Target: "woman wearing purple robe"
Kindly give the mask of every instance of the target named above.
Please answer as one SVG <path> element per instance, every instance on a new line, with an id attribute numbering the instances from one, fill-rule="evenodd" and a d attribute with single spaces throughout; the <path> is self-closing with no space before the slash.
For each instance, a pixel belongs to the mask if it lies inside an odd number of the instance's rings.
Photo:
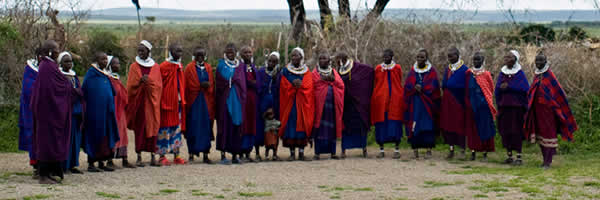
<path id="1" fill-rule="evenodd" d="M 346 158 L 346 149 L 359 148 L 363 150 L 363 157 L 367 158 L 367 138 L 370 127 L 370 106 L 373 87 L 374 72 L 371 66 L 348 59 L 348 55 L 344 52 L 340 52 L 336 57 L 340 65 L 339 74 L 345 85 L 344 98 L 343 120 L 344 128 L 342 132 L 342 150 L 341 159 Z"/>
<path id="2" fill-rule="evenodd" d="M 55 184 L 60 182 L 51 176 L 59 176 L 62 180 L 63 174 L 61 163 L 66 160 L 70 140 L 71 128 L 71 113 L 73 100 L 81 96 L 81 92 L 74 88 L 70 80 L 60 72 L 56 60 L 59 54 L 58 44 L 51 40 L 43 42 L 42 53 L 45 57 L 41 59 L 38 76 L 34 84 L 31 102 L 31 109 L 33 114 L 34 126 L 33 141 L 35 153 L 39 162 L 40 177 L 39 184 Z"/>
<path id="3" fill-rule="evenodd" d="M 67 158 L 63 164 L 63 171 L 67 173 L 82 174 L 82 172 L 75 167 L 79 166 L 79 157 L 81 146 L 82 137 L 83 113 L 83 109 L 82 98 L 77 98 L 73 100 L 71 116 L 71 135 L 67 154 Z M 57 62 L 59 65 L 59 70 L 72 82 L 72 87 L 78 89 L 76 90 L 81 90 L 81 85 L 75 71 L 72 70 L 73 64 L 73 60 L 71 54 L 68 52 L 61 52 L 58 57 Z"/>
<path id="4" fill-rule="evenodd" d="M 240 67 L 240 61 L 235 58 L 236 49 L 234 44 L 228 44 L 225 49 L 225 53 L 224 58 L 219 60 L 216 76 L 216 109 L 217 131 L 217 139 L 216 144 L 217 150 L 221 151 L 221 164 L 241 164 L 240 156 L 243 152 L 242 143 L 244 108 L 246 101 L 246 80 L 245 69 Z M 232 161 L 225 158 L 225 153 L 232 153 Z"/>
<path id="5" fill-rule="evenodd" d="M 502 137 L 502 143 L 507 152 L 506 164 L 513 164 L 518 165 L 522 164 L 521 154 L 522 150 L 522 144 L 525 139 L 523 127 L 524 118 L 528 102 L 527 96 L 530 86 L 519 62 L 519 52 L 512 50 L 504 56 L 504 66 L 502 67 L 496 84 L 495 97 L 498 108 L 497 124 L 499 132 Z M 517 158 L 513 160 L 513 151 L 517 151 Z"/>
<path id="6" fill-rule="evenodd" d="M 36 81 L 38 74 L 38 64 L 43 57 L 41 54 L 41 49 L 37 47 L 36 52 L 36 58 L 28 60 L 24 70 L 20 100 L 19 120 L 18 124 L 20 132 L 19 133 L 19 150 L 26 151 L 29 153 L 29 157 L 30 159 L 29 163 L 34 169 L 34 178 L 38 178 L 39 174 L 36 162 L 35 153 L 32 148 L 33 144 L 33 119 L 32 112 L 30 108 L 31 96 L 32 95 L 34 82 Z"/>

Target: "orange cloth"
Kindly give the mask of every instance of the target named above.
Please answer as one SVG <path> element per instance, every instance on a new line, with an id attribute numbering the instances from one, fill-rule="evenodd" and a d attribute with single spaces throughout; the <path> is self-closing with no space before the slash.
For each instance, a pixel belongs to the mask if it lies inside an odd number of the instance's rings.
<path id="1" fill-rule="evenodd" d="M 297 125 L 296 130 L 300 132 L 306 132 L 307 138 L 311 136 L 314 118 L 314 104 L 313 81 L 312 73 L 308 71 L 303 75 L 302 86 L 299 88 L 294 87 L 284 76 L 281 76 L 280 99 L 280 111 L 281 127 L 279 131 L 280 137 L 283 137 L 288 118 L 294 104 L 294 99 L 296 100 L 297 112 Z"/>
<path id="2" fill-rule="evenodd" d="M 187 102 L 186 107 L 186 113 L 190 110 L 197 97 L 201 93 L 203 93 L 206 101 L 209 113 L 209 117 L 212 123 L 215 117 L 215 85 L 213 73 L 211 65 L 207 63 L 204 63 L 206 70 L 209 76 L 209 81 L 210 87 L 206 88 L 201 87 L 201 84 L 198 80 L 197 69 L 195 60 L 187 65 L 184 71 L 185 83 L 185 101 Z"/>
<path id="3" fill-rule="evenodd" d="M 494 85 L 491 74 L 490 72 L 486 70 L 486 71 L 478 73 L 474 72 L 476 71 L 471 71 L 475 76 L 475 78 L 480 87 L 481 88 L 489 107 L 491 113 L 495 121 L 497 111 L 495 107 L 494 106 L 493 98 L 494 90 Z"/>
<path id="4" fill-rule="evenodd" d="M 160 103 L 162 91 L 162 80 L 159 66 L 155 64 L 151 69 L 146 83 L 141 83 L 142 73 L 140 69 L 141 66 L 137 63 L 131 64 L 127 82 L 128 100 L 127 113 L 131 114 L 127 119 L 127 127 L 132 130 L 140 126 L 145 126 L 146 134 L 145 132 L 147 138 L 157 136 L 160 124 Z M 145 113 L 142 117 L 137 115 L 139 109 L 144 109 Z M 143 121 L 146 124 L 138 124 Z M 140 108 L 142 104 L 144 107 Z"/>
<path id="5" fill-rule="evenodd" d="M 125 87 L 120 80 L 112 77 L 109 77 L 114 90 L 116 94 L 114 100 L 115 98 L 115 112 L 117 123 L 120 140 L 115 144 L 116 148 L 126 147 L 128 145 L 127 124 L 126 110 L 127 102 L 127 91 Z"/>
<path id="6" fill-rule="evenodd" d="M 160 127 L 170 127 L 174 126 L 181 125 L 181 131 L 185 131 L 185 109 L 186 105 L 185 96 L 185 92 L 183 70 L 181 64 L 177 64 L 166 61 L 160 64 L 160 69 L 162 77 L 163 82 L 163 87 L 161 99 L 160 123 Z M 179 100 L 181 100 L 181 107 L 182 109 L 180 114 L 179 107 Z M 179 85 L 179 91 L 178 88 L 178 83 Z"/>
<path id="7" fill-rule="evenodd" d="M 388 120 L 403 120 L 403 108 L 404 104 L 403 93 L 404 89 L 402 86 L 402 70 L 400 65 L 396 64 L 394 68 L 390 70 L 383 70 L 383 66 L 379 65 L 377 66 L 374 72 L 375 73 L 373 94 L 371 100 L 371 120 L 372 124 L 384 121 L 386 111 L 388 114 Z M 388 71 L 390 71 L 392 95 L 389 94 L 388 77 Z"/>

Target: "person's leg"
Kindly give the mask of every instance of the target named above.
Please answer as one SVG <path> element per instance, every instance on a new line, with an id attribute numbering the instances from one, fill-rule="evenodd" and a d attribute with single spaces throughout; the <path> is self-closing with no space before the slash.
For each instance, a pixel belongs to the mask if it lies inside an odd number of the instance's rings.
<path id="1" fill-rule="evenodd" d="M 512 164 L 514 161 L 513 157 L 513 153 L 511 149 L 507 149 L 507 159 L 503 162 L 506 164 Z"/>
<path id="2" fill-rule="evenodd" d="M 95 167 L 95 160 L 93 158 L 89 157 L 88 158 L 88 172 L 100 172 L 100 170 L 99 169 Z"/>
<path id="3" fill-rule="evenodd" d="M 363 149 L 363 157 L 365 158 L 369 157 L 368 156 L 367 148 L 365 146 Z"/>
<path id="4" fill-rule="evenodd" d="M 428 148 L 427 150 L 425 159 L 431 159 L 432 157 L 432 148 Z"/>
<path id="5" fill-rule="evenodd" d="M 380 151 L 378 155 L 377 154 L 377 158 L 383 158 L 385 157 L 384 144 L 382 143 L 379 144 Z"/>
<path id="6" fill-rule="evenodd" d="M 116 167 L 113 162 L 113 159 L 111 158 L 110 157 L 107 161 L 107 166 L 114 169 L 115 167 L 116 169 Z"/>
<path id="7" fill-rule="evenodd" d="M 476 158 L 476 154 L 475 150 L 471 150 L 471 159 L 469 160 L 474 161 Z"/>
<path id="8" fill-rule="evenodd" d="M 483 162 L 487 162 L 487 160 L 488 156 L 487 158 L 488 152 L 487 151 L 483 153 L 483 157 L 482 160 Z"/>
<path id="9" fill-rule="evenodd" d="M 280 159 L 277 155 L 277 146 L 273 147 L 275 148 L 272 148 L 273 154 L 272 160 L 275 161 L 280 161 Z"/>
<path id="10" fill-rule="evenodd" d="M 522 160 L 522 154 L 520 148 L 517 152 L 516 160 L 515 160 L 513 164 L 518 165 L 522 165 L 523 161 Z"/>
<path id="11" fill-rule="evenodd" d="M 114 169 L 110 167 L 106 166 L 105 167 L 104 161 L 98 161 L 98 166 L 99 166 L 98 168 L 106 172 L 110 172 L 114 171 Z"/>
<path id="12" fill-rule="evenodd" d="M 141 152 L 138 152 L 137 155 L 136 166 L 139 167 L 145 167 L 145 164 L 142 163 L 142 157 Z"/>
<path id="13" fill-rule="evenodd" d="M 295 157 L 295 147 L 291 147 L 289 148 L 290 150 L 290 156 L 288 160 L 288 161 L 292 161 L 296 160 Z"/>
<path id="14" fill-rule="evenodd" d="M 51 171 L 48 164 L 45 162 L 41 162 L 40 160 L 39 165 L 39 171 L 40 173 L 39 184 L 55 184 L 59 183 L 55 181 L 51 178 L 50 179 Z"/>
<path id="15" fill-rule="evenodd" d="M 453 159 L 454 157 L 454 145 L 450 145 L 449 148 L 449 152 L 447 158 L 448 159 Z"/>
<path id="16" fill-rule="evenodd" d="M 399 147 L 400 141 L 396 141 L 395 144 L 395 146 L 393 158 L 396 159 L 400 159 L 401 157 L 401 155 L 399 151 Z"/>
<path id="17" fill-rule="evenodd" d="M 418 148 L 413 148 L 413 152 L 414 156 L 413 154 L 413 159 L 418 159 L 419 157 L 419 155 Z"/>
<path id="18" fill-rule="evenodd" d="M 255 159 L 257 162 L 261 162 L 262 160 L 262 158 L 260 154 L 260 147 L 261 146 L 257 145 L 255 147 Z"/>
<path id="19" fill-rule="evenodd" d="M 341 159 L 345 159 L 346 157 L 346 149 L 343 149 L 342 147 Z"/>
<path id="20" fill-rule="evenodd" d="M 131 163 L 128 162 L 128 157 L 126 156 L 125 155 L 122 159 L 122 166 L 125 168 L 136 168 L 136 166 L 131 164 Z"/>

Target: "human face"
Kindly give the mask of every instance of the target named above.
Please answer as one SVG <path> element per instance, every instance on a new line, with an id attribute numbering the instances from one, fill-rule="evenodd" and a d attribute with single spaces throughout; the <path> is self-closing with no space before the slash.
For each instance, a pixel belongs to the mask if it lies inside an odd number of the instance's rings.
<path id="1" fill-rule="evenodd" d="M 270 70 L 272 70 L 278 63 L 279 65 L 279 60 L 276 55 L 271 55 L 268 60 L 267 65 Z"/>
<path id="2" fill-rule="evenodd" d="M 200 62 L 201 63 L 205 61 L 204 58 L 205 60 L 206 53 L 204 49 L 199 49 L 195 50 L 194 54 L 195 60 L 196 62 Z"/>
<path id="3" fill-rule="evenodd" d="M 183 49 L 181 45 L 176 45 L 175 47 L 170 50 L 171 55 L 173 58 L 173 59 L 177 61 L 178 60 L 182 57 L 183 53 Z"/>
<path id="4" fill-rule="evenodd" d="M 451 64 L 457 63 L 459 60 L 459 55 L 457 51 L 455 50 L 450 50 L 448 53 L 448 60 L 450 63 Z"/>
<path id="5" fill-rule="evenodd" d="M 120 70 L 120 63 L 119 59 L 115 57 L 115 59 L 114 57 L 111 61 L 111 67 L 112 71 L 118 73 Z"/>
<path id="6" fill-rule="evenodd" d="M 543 55 L 537 55 L 535 59 L 535 62 L 536 68 L 540 69 L 544 68 L 547 62 L 547 58 Z"/>
<path id="7" fill-rule="evenodd" d="M 225 53 L 225 54 L 227 58 L 227 59 L 232 60 L 236 59 L 235 58 L 235 49 L 233 48 L 227 48 L 224 53 Z"/>
<path id="8" fill-rule="evenodd" d="M 301 63 L 302 57 L 302 55 L 297 51 L 293 51 L 291 55 L 291 59 L 292 63 L 294 66 L 299 67 Z"/>
<path id="9" fill-rule="evenodd" d="M 509 52 L 510 53 L 505 54 L 503 61 L 504 59 L 504 65 L 508 67 L 510 69 L 512 69 L 516 62 L 516 58 L 513 54 Z"/>
<path id="10" fill-rule="evenodd" d="M 104 54 L 99 58 L 98 62 L 99 68 L 102 69 L 106 68 L 106 67 L 108 63 L 108 59 L 106 54 Z"/>
<path id="11" fill-rule="evenodd" d="M 392 62 L 393 56 L 389 53 L 384 53 L 383 55 L 383 59 L 385 64 L 390 64 Z"/>
<path id="12" fill-rule="evenodd" d="M 140 44 L 137 49 L 137 53 L 140 58 L 140 59 L 145 60 L 149 57 L 149 54 L 150 52 L 144 45 Z"/>
<path id="13" fill-rule="evenodd" d="M 330 65 L 330 59 L 328 55 L 320 55 L 319 58 L 319 64 L 320 68 L 325 69 Z"/>
<path id="14" fill-rule="evenodd" d="M 59 51 L 59 47 L 57 43 L 54 42 L 53 46 L 50 50 L 51 54 L 50 57 L 54 60 L 56 60 L 58 57 L 60 53 Z"/>
<path id="15" fill-rule="evenodd" d="M 475 54 L 473 58 L 473 63 L 475 68 L 480 68 L 483 64 L 484 60 L 483 56 L 482 56 L 479 54 Z"/>
<path id="16" fill-rule="evenodd" d="M 425 52 L 424 51 L 420 51 L 417 55 L 416 57 L 417 63 L 418 66 L 421 67 L 425 67 L 426 65 L 427 60 L 427 56 Z"/>
<path id="17" fill-rule="evenodd" d="M 252 48 L 244 48 L 241 53 L 241 56 L 245 63 L 250 63 L 252 60 L 253 53 L 251 49 Z"/>
<path id="18" fill-rule="evenodd" d="M 60 65 L 61 63 L 61 66 L 64 72 L 68 72 L 73 66 L 73 62 L 71 56 L 67 55 L 65 55 L 62 59 Z"/>

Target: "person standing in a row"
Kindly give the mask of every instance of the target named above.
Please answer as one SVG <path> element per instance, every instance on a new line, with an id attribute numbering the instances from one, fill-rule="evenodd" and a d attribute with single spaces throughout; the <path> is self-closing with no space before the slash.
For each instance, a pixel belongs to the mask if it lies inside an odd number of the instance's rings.
<path id="1" fill-rule="evenodd" d="M 340 66 L 338 71 L 340 76 L 344 83 L 344 104 L 343 117 L 342 145 L 342 159 L 346 157 L 346 149 L 358 148 L 362 149 L 363 157 L 367 158 L 367 139 L 371 124 L 370 117 L 370 112 L 371 98 L 373 91 L 374 71 L 371 66 L 349 59 L 347 53 L 343 52 L 339 52 L 335 57 Z"/>
<path id="2" fill-rule="evenodd" d="M 448 66 L 445 70 L 442 83 L 443 94 L 441 108 L 440 128 L 442 129 L 446 144 L 450 145 L 450 150 L 447 158 L 450 159 L 454 158 L 455 154 L 455 147 L 458 146 L 462 149 L 460 154 L 464 155 L 466 139 L 465 127 L 473 125 L 471 120 L 465 120 L 465 87 L 466 75 L 468 68 L 464 63 L 460 56 L 460 51 L 455 47 L 453 47 L 448 50 L 448 60 L 450 64 Z"/>
<path id="3" fill-rule="evenodd" d="M 376 67 L 374 73 L 374 79 L 373 94 L 371 98 L 371 122 L 375 125 L 376 141 L 380 148 L 380 152 L 377 156 L 377 158 L 382 158 L 385 156 L 384 145 L 386 143 L 395 143 L 394 159 L 400 159 L 399 145 L 403 134 L 402 126 L 403 116 L 402 116 L 404 92 L 402 86 L 402 71 L 401 66 L 393 61 L 394 53 L 390 48 L 383 51 L 383 58 L 384 62 Z"/>
<path id="4" fill-rule="evenodd" d="M 185 137 L 187 142 L 189 157 L 189 162 L 194 162 L 194 156 L 199 156 L 200 153 L 203 153 L 203 163 L 212 164 L 208 156 L 211 148 L 211 143 L 214 139 L 213 127 L 213 123 L 215 116 L 215 83 L 213 73 L 213 69 L 210 64 L 205 62 L 206 54 L 205 48 L 197 47 L 194 50 L 194 59 L 186 67 L 184 73 L 185 80 L 186 108 L 185 112 L 187 116 L 186 129 Z"/>
<path id="5" fill-rule="evenodd" d="M 135 132 L 135 150 L 137 154 L 136 166 L 141 167 L 145 166 L 142 161 L 142 152 L 151 152 L 151 160 L 150 165 L 155 166 L 159 166 L 154 155 L 157 150 L 157 137 L 160 125 L 160 104 L 163 86 L 162 85 L 162 78 L 160 68 L 151 57 L 152 44 L 144 39 L 137 47 L 137 55 L 134 63 L 130 64 L 127 83 L 128 99 L 127 114 L 128 112 L 127 123 L 127 127 Z"/>
<path id="6" fill-rule="evenodd" d="M 119 136 L 115 110 L 115 92 L 109 80 L 110 75 L 106 68 L 108 65 L 108 60 L 107 55 L 103 52 L 97 52 L 95 55 L 95 61 L 88 70 L 85 76 L 82 87 L 85 102 L 84 129 L 84 149 L 88 156 L 88 172 L 98 172 L 103 171 L 110 172 L 115 170 L 106 166 L 104 162 L 113 156 L 115 144 L 120 140 Z M 98 163 L 98 168 L 94 167 L 96 162 Z"/>
<path id="7" fill-rule="evenodd" d="M 33 149 L 37 157 L 40 175 L 39 184 L 55 184 L 61 182 L 51 176 L 57 176 L 63 179 L 63 172 L 61 164 L 66 160 L 69 144 L 71 137 L 72 110 L 73 100 L 81 96 L 81 91 L 73 87 L 72 83 L 59 69 L 56 61 L 59 55 L 58 44 L 51 40 L 43 42 L 41 53 L 44 57 L 40 60 L 38 77 L 34 83 L 31 99 L 31 109 L 33 116 L 34 125 L 33 134 Z"/>
<path id="8" fill-rule="evenodd" d="M 304 62 L 304 51 L 298 47 L 292 50 L 291 55 L 291 61 L 281 72 L 280 103 L 280 111 L 281 127 L 279 131 L 280 136 L 283 142 L 283 146 L 290 148 L 290 156 L 288 161 L 292 161 L 296 160 L 295 150 L 298 149 L 298 160 L 306 161 L 310 160 L 304 156 L 304 150 L 311 136 L 314 119 L 314 109 L 313 76 Z"/>

